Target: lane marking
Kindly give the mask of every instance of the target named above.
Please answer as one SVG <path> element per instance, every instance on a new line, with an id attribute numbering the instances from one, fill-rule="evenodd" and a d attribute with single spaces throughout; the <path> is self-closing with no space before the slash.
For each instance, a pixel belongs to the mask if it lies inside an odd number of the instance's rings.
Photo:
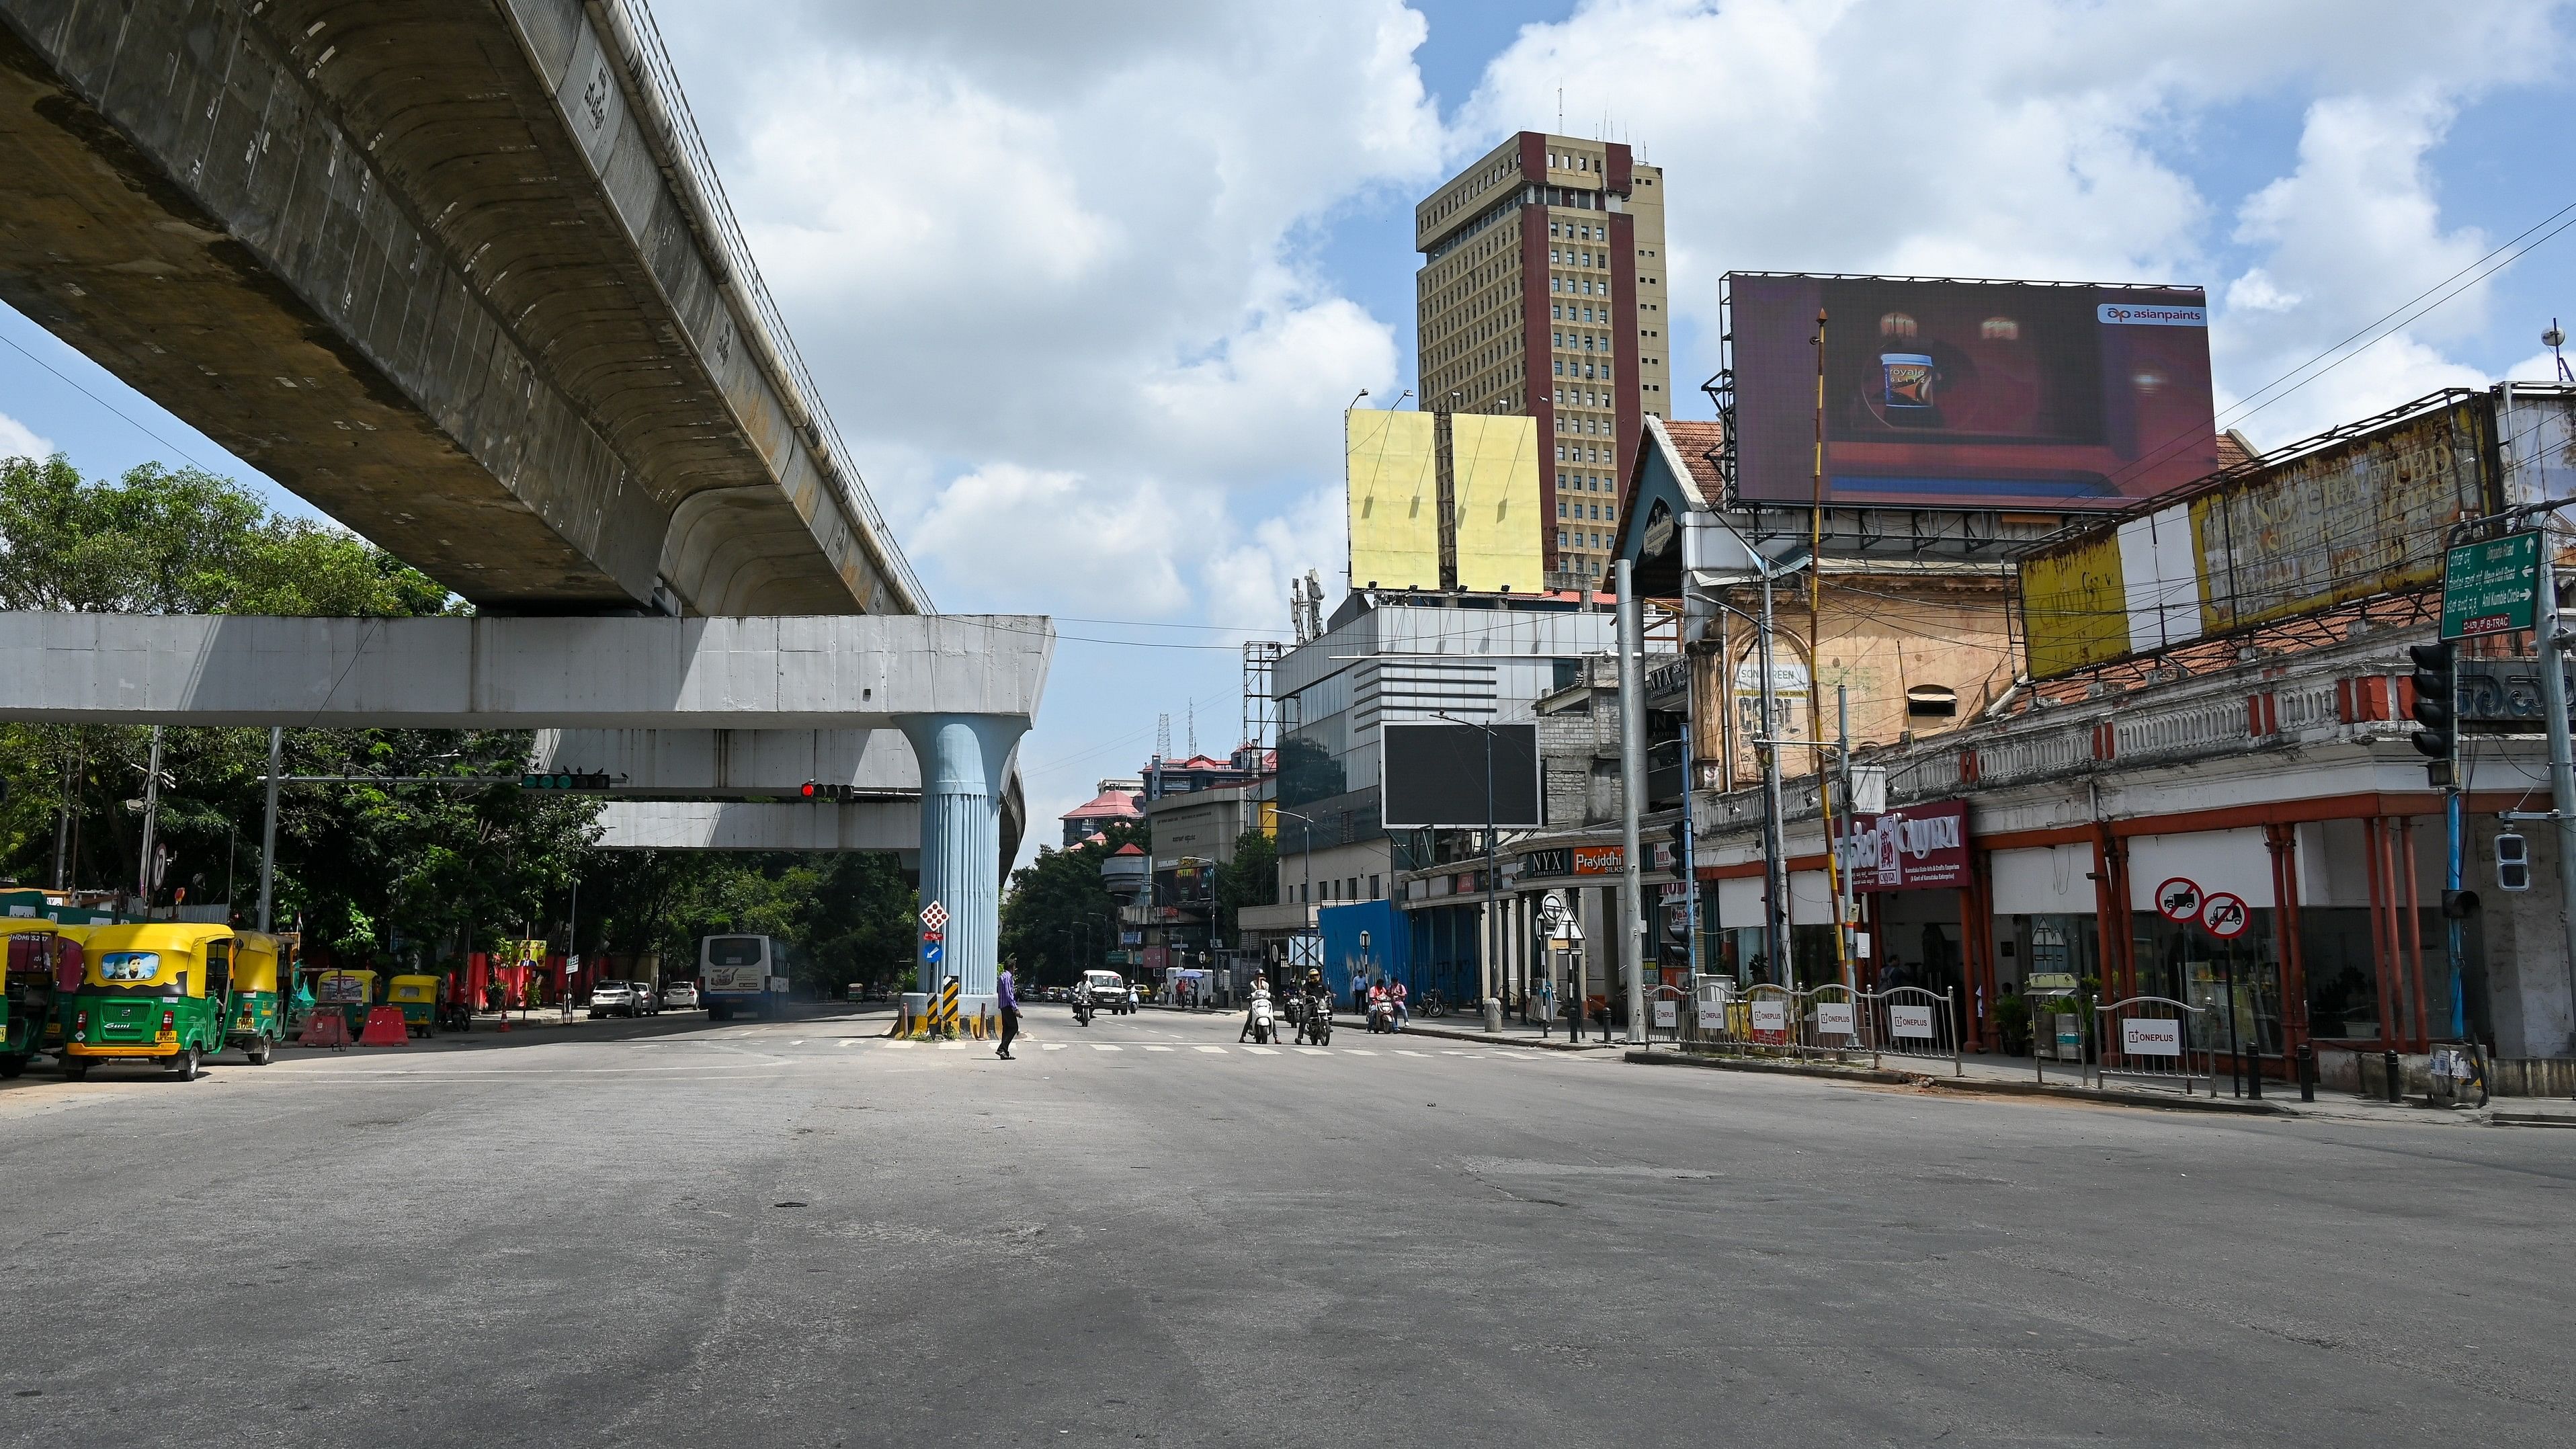
<path id="1" fill-rule="evenodd" d="M 1198 1045 L 1193 1049 L 1199 1052 L 1213 1054 L 1225 1054 L 1226 1048 L 1215 1045 Z"/>
<path id="2" fill-rule="evenodd" d="M 1066 1049 L 1066 1044 L 1062 1043 L 1049 1042 L 1040 1044 L 1040 1049 L 1044 1051 L 1053 1051 Z"/>
<path id="3" fill-rule="evenodd" d="M 896 1039 L 882 1041 L 877 1044 L 883 1049 L 911 1049 L 917 1045 L 913 1041 Z"/>
<path id="4" fill-rule="evenodd" d="M 1248 1045 L 1240 1048 L 1249 1054 L 1268 1055 L 1275 1055 L 1280 1053 L 1276 1050 L 1269 1047 L 1257 1045 Z"/>
<path id="5" fill-rule="evenodd" d="M 1176 1049 L 1170 1046 L 1155 1044 L 1146 1044 L 1144 1050 L 1151 1052 L 1170 1052 Z"/>
<path id="6" fill-rule="evenodd" d="M 1331 1051 L 1322 1048 L 1307 1046 L 1300 1046 L 1291 1049 L 1299 1054 L 1312 1055 L 1330 1055 Z"/>
<path id="7" fill-rule="evenodd" d="M 938 1044 L 938 1049 L 944 1051 L 962 1051 L 966 1048 L 964 1042 L 947 1042 Z"/>
<path id="8" fill-rule="evenodd" d="M 1404 1049 L 1395 1049 L 1395 1054 L 1419 1058 L 1426 1057 L 1430 1054 L 1424 1052 Z"/>
<path id="9" fill-rule="evenodd" d="M 852 1047 L 860 1044 L 858 1039 L 851 1038 L 849 1039 L 844 1039 L 839 1043 L 843 1048 Z"/>
<path id="10" fill-rule="evenodd" d="M 1124 1050 L 1121 1046 L 1115 1044 L 1099 1043 L 1094 1043 L 1093 1047 L 1095 1051 L 1114 1052 Z"/>
<path id="11" fill-rule="evenodd" d="M 1356 1048 L 1343 1048 L 1342 1051 L 1346 1054 L 1365 1056 L 1375 1056 L 1376 1052 L 1368 1049 Z"/>

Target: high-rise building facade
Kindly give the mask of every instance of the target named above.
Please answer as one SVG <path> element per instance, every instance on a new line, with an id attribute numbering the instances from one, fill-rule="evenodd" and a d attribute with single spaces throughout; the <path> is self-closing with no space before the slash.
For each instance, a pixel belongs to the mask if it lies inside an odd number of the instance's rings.
<path id="1" fill-rule="evenodd" d="M 1538 419 L 1542 542 L 1552 586 L 1588 587 L 1606 575 L 1617 523 L 1618 485 L 1642 440 L 1642 415 L 1670 416 L 1663 184 L 1660 168 L 1636 163 L 1626 145 L 1522 131 L 1442 185 L 1417 206 L 1419 394 L 1430 411 L 1517 413 Z"/>

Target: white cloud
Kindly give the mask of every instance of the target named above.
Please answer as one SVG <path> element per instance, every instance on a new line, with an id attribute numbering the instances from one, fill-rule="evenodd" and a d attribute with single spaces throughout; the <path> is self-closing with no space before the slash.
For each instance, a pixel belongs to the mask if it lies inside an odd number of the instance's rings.
<path id="1" fill-rule="evenodd" d="M 11 416 L 0 413 L 0 458 L 22 457 L 41 460 L 50 456 L 56 451 L 54 444 Z"/>
<path id="2" fill-rule="evenodd" d="M 2427 160 L 2457 104 L 2489 87 L 2547 76 L 2566 52 L 2555 6 L 2462 7 L 2431 15 L 2409 0 L 2311 0 L 2248 7 L 2148 0 L 2106 6 L 2003 0 L 1970 6 L 1920 6 L 1885 0 L 1591 0 L 1561 23 L 1531 27 L 1491 65 L 1451 144 L 1457 155 L 1554 112 L 1561 86 L 1570 130 L 1629 138 L 1666 169 L 1675 303 L 1714 335 L 1720 275 L 1731 268 L 2198 282 L 2220 300 L 2213 339 L 2223 405 L 2309 358 L 2485 249 L 2475 231 L 2445 226 Z M 2390 404 L 2468 374 L 2438 349 L 2481 325 L 2483 291 L 2477 289 L 2258 417 L 2253 427 L 2275 441 Z M 2243 201 L 2203 194 L 2201 146 L 2227 146 L 2238 104 L 2309 99 L 2295 168 Z"/>

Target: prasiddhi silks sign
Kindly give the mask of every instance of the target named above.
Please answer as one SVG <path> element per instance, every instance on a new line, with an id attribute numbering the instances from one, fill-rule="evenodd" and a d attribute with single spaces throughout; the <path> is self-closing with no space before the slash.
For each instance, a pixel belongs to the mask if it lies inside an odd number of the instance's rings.
<path id="1" fill-rule="evenodd" d="M 1964 887 L 1970 870 L 1966 801 L 1952 801 L 1902 807 L 1879 814 L 1855 816 L 1847 861 L 1855 889 L 1863 892 Z"/>

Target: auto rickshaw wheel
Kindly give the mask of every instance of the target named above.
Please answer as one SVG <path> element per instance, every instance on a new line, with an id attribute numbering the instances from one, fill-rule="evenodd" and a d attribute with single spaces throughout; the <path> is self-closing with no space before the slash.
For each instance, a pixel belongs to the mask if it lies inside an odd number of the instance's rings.
<path id="1" fill-rule="evenodd" d="M 0 1080 L 15 1079 L 22 1074 L 27 1064 L 28 1058 L 24 1055 L 0 1056 Z"/>
<path id="2" fill-rule="evenodd" d="M 173 1059 L 172 1070 L 180 1082 L 190 1082 L 196 1080 L 199 1074 L 199 1052 L 194 1046 L 182 1049 Z"/>
<path id="3" fill-rule="evenodd" d="M 256 1066 L 264 1066 L 270 1064 L 273 1059 L 274 1046 L 270 1038 L 262 1037 L 246 1051 L 246 1057 L 249 1063 Z"/>
<path id="4" fill-rule="evenodd" d="M 62 1074 L 66 1081 L 79 1082 L 85 1079 L 89 1070 L 89 1064 L 65 1059 L 62 1064 Z"/>

